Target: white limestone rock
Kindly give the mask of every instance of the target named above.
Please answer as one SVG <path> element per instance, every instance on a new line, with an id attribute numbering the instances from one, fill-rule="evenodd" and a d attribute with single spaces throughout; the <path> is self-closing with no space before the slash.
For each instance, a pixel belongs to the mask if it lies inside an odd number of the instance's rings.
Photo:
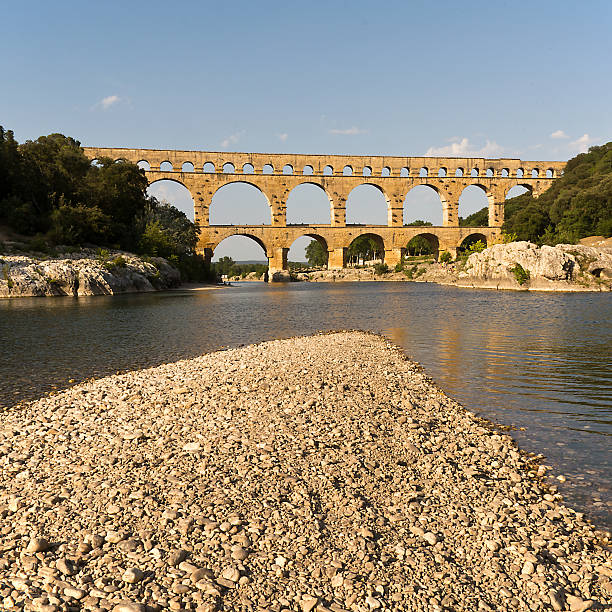
<path id="1" fill-rule="evenodd" d="M 0 298 L 44 296 L 67 296 L 112 295 L 121 293 L 149 291 L 174 287 L 180 284 L 180 273 L 161 258 L 152 258 L 148 262 L 134 255 L 122 252 L 111 252 L 106 261 L 99 260 L 94 251 L 85 251 L 75 254 L 64 254 L 57 258 L 44 259 L 23 255 L 0 255 Z M 119 266 L 113 263 L 121 258 Z"/>
<path id="2" fill-rule="evenodd" d="M 606 278 L 609 269 L 612 274 L 612 249 L 593 248 L 581 245 L 571 245 L 561 244 L 553 247 L 545 245 L 541 247 L 525 241 L 520 241 L 507 244 L 494 244 L 480 253 L 474 253 L 467 259 L 465 271 L 469 277 L 487 280 L 502 280 L 517 283 L 513 270 L 518 263 L 530 276 L 529 284 L 539 281 L 561 281 L 572 282 L 581 281 L 587 283 L 596 282 L 597 278 Z"/>

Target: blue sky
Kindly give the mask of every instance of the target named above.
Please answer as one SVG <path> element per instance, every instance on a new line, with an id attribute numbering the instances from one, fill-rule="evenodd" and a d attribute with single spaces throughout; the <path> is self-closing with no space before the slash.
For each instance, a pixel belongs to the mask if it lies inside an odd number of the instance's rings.
<path id="1" fill-rule="evenodd" d="M 421 155 L 426 154 L 505 156 L 529 159 L 566 159 L 589 146 L 612 139 L 612 2 L 595 0 L 579 3 L 566 1 L 404 2 L 241 2 L 71 2 L 6 2 L 2 9 L 0 122 L 21 141 L 56 131 L 75 137 L 85 145 L 283 152 Z M 242 209 L 245 193 L 220 195 L 213 207 Z M 426 217 L 435 202 L 424 199 L 414 212 Z M 365 213 L 379 205 L 364 195 L 359 204 Z M 247 251 L 241 246 L 231 254 L 240 259 Z M 480 207 L 475 199 L 462 213 Z"/>

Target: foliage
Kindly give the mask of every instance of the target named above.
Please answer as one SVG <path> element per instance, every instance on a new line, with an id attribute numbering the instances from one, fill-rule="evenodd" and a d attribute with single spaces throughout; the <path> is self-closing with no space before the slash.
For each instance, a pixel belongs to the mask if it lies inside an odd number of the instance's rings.
<path id="1" fill-rule="evenodd" d="M 78 141 L 60 134 L 52 134 L 18 145 L 11 132 L 0 127 L 0 219 L 16 231 L 26 235 L 45 234 L 54 243 L 80 244 L 89 242 L 133 248 L 138 240 L 134 230 L 134 217 L 146 204 L 147 179 L 135 164 L 117 163 L 109 159 L 100 160 L 100 166 L 93 166 L 85 155 Z"/>
<path id="2" fill-rule="evenodd" d="M 104 263 L 108 261 L 110 257 L 110 253 L 108 249 L 100 248 L 98 248 L 96 257 L 99 262 Z"/>
<path id="3" fill-rule="evenodd" d="M 442 263 L 450 263 L 452 260 L 452 256 L 450 252 L 446 251 L 442 251 L 439 256 L 439 262 Z"/>
<path id="4" fill-rule="evenodd" d="M 165 232 L 159 220 L 153 220 L 146 223 L 138 244 L 138 252 L 144 255 L 164 257 L 168 257 L 173 253 L 172 246 L 172 242 L 170 238 Z"/>
<path id="5" fill-rule="evenodd" d="M 347 250 L 347 258 L 350 263 L 357 264 L 362 260 L 363 263 L 383 258 L 383 248 L 381 242 L 376 237 L 366 234 L 355 238 Z"/>
<path id="6" fill-rule="evenodd" d="M 104 214 L 97 206 L 88 207 L 81 204 L 73 205 L 64 202 L 62 195 L 57 207 L 50 212 L 50 227 L 47 235 L 51 241 L 57 244 L 77 245 L 89 243 L 94 244 L 99 243 L 110 230 L 111 220 L 109 216 Z"/>
<path id="7" fill-rule="evenodd" d="M 32 237 L 30 248 L 49 253 L 49 243 L 78 246 L 95 245 L 139 252 L 142 256 L 160 256 L 171 260 L 185 280 L 211 280 L 211 270 L 202 256 L 196 254 L 199 229 L 180 210 L 146 195 L 148 183 L 145 174 L 135 164 L 102 158 L 97 165 L 92 165 L 77 140 L 60 134 L 52 134 L 19 145 L 11 132 L 0 127 L 0 223 L 5 223 L 16 232 Z M 117 262 L 108 262 L 109 255 L 107 250 L 105 256 L 98 258 L 104 263 L 117 266 Z"/>
<path id="8" fill-rule="evenodd" d="M 573 243 L 586 236 L 597 235 L 608 237 L 612 235 L 612 141 L 604 145 L 590 148 L 588 153 L 580 154 L 568 161 L 563 175 L 554 181 L 549 189 L 537 198 L 528 193 L 509 199 L 505 202 L 505 219 L 503 230 L 508 242 L 519 240 L 526 240 L 539 244 Z M 484 208 L 459 221 L 460 226 L 488 226 L 488 207 Z"/>
<path id="9" fill-rule="evenodd" d="M 465 218 L 459 217 L 459 226 L 468 227 L 484 227 L 488 226 L 489 221 L 488 212 L 488 207 L 485 207 L 475 212 Z"/>
<path id="10" fill-rule="evenodd" d="M 323 267 L 327 265 L 328 259 L 328 254 L 322 244 L 317 240 L 313 239 L 306 248 L 306 257 L 309 264 L 314 267 Z"/>
<path id="11" fill-rule="evenodd" d="M 421 235 L 417 235 L 411 239 L 408 243 L 406 248 L 408 253 L 412 256 L 419 255 L 429 255 L 434 253 L 434 249 L 431 243 L 425 236 Z"/>
<path id="12" fill-rule="evenodd" d="M 38 233 L 30 239 L 28 246 L 29 250 L 40 253 L 50 253 L 52 250 L 47 240 L 43 234 Z"/>
<path id="13" fill-rule="evenodd" d="M 530 194 L 525 194 L 506 201 L 504 231 L 515 233 L 519 240 L 528 240 L 540 244 L 573 243 L 586 236 L 597 235 L 608 237 L 612 235 L 612 141 L 602 146 L 591 147 L 588 153 L 580 154 L 568 161 L 563 176 L 553 181 L 552 186 L 537 199 Z"/>
<path id="14" fill-rule="evenodd" d="M 481 239 L 477 239 L 473 236 L 469 238 L 466 238 L 462 244 L 457 250 L 457 254 L 456 261 L 463 264 L 467 261 L 468 257 L 474 253 L 479 253 L 483 251 L 487 245 Z"/>
<path id="15" fill-rule="evenodd" d="M 191 222 L 184 213 L 165 201 L 159 201 L 151 196 L 145 205 L 143 210 L 137 215 L 136 222 L 140 236 L 139 245 L 140 251 L 150 255 L 155 255 L 168 258 L 172 255 L 186 255 L 194 253 L 198 242 L 199 230 L 198 226 Z"/>
<path id="16" fill-rule="evenodd" d="M 424 274 L 425 270 L 424 268 L 419 268 L 418 263 L 413 265 L 405 268 L 404 272 L 406 276 L 409 280 L 415 279 Z"/>
<path id="17" fill-rule="evenodd" d="M 257 278 L 261 278 L 268 270 L 268 265 L 255 263 L 251 264 L 237 264 L 230 256 L 224 256 L 217 262 L 212 265 L 213 271 L 218 277 L 225 275 L 229 278 L 239 277 L 244 278 L 250 273 L 254 272 Z"/>
<path id="18" fill-rule="evenodd" d="M 3 277 L 4 279 L 7 283 L 8 288 L 10 289 L 14 287 L 14 282 L 11 277 L 10 274 L 10 268 L 8 264 L 3 265 Z"/>
<path id="19" fill-rule="evenodd" d="M 314 266 L 308 262 L 304 262 L 288 261 L 287 264 L 289 269 L 292 270 L 298 271 L 315 267 L 321 267 L 319 266 Z"/>
<path id="20" fill-rule="evenodd" d="M 235 263 L 233 259 L 229 256 L 225 256 L 220 258 L 218 262 L 214 264 L 215 270 L 219 275 L 230 275 L 231 270 L 235 267 Z"/>
<path id="21" fill-rule="evenodd" d="M 394 268 L 394 272 L 398 273 L 404 270 L 404 263 L 405 262 L 401 261 L 397 263 Z"/>
<path id="22" fill-rule="evenodd" d="M 103 264 L 106 269 L 110 271 L 113 271 L 117 269 L 126 268 L 127 262 L 123 256 L 119 255 L 112 260 L 107 261 Z"/>
<path id="23" fill-rule="evenodd" d="M 530 271 L 526 270 L 517 262 L 510 270 L 513 274 L 519 285 L 525 284 L 530 278 Z"/>
<path id="24" fill-rule="evenodd" d="M 376 275 L 381 275 L 385 274 L 389 272 L 389 268 L 387 264 L 382 262 L 379 262 L 374 265 L 374 271 Z"/>
<path id="25" fill-rule="evenodd" d="M 169 262 L 178 269 L 183 280 L 193 282 L 212 282 L 216 281 L 218 277 L 210 263 L 208 263 L 202 255 L 197 253 L 190 253 L 192 254 L 175 255 L 169 256 Z"/>
<path id="26" fill-rule="evenodd" d="M 479 253 L 483 251 L 486 247 L 486 243 L 479 239 L 474 242 L 469 243 L 465 248 L 465 252 L 469 255 L 473 253 Z"/>
<path id="27" fill-rule="evenodd" d="M 426 226 L 433 226 L 433 223 L 428 221 L 419 220 L 415 220 L 415 221 L 405 224 L 405 226 L 419 226 L 417 227 Z"/>

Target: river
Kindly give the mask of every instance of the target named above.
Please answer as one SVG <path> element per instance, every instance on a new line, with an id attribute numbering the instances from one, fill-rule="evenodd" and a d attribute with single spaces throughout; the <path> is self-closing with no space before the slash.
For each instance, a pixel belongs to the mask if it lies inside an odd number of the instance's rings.
<path id="1" fill-rule="evenodd" d="M 158 364 L 241 344 L 335 329 L 360 329 L 380 332 L 402 347 L 408 355 L 421 363 L 439 386 L 470 409 L 495 422 L 516 427 L 512 434 L 523 449 L 546 455 L 545 463 L 568 479 L 557 486 L 573 506 L 586 512 L 598 526 L 612 529 L 612 300 L 609 294 L 503 292 L 455 288 L 422 283 L 363 282 L 359 283 L 274 284 L 246 283 L 227 289 L 83 298 L 28 298 L 0 301 L 1 372 L 0 405 L 11 405 L 88 378 Z"/>

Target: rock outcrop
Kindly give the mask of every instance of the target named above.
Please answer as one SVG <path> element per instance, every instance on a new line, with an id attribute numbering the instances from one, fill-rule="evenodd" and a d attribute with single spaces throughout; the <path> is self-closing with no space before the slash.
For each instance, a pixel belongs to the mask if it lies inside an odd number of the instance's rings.
<path id="1" fill-rule="evenodd" d="M 467 259 L 464 270 L 458 273 L 459 285 L 467 282 L 481 286 L 493 286 L 497 288 L 551 289 L 571 290 L 590 289 L 610 290 L 612 275 L 612 249 L 591 247 L 582 245 L 561 244 L 554 246 L 538 246 L 528 242 L 523 241 L 506 244 L 495 244 L 480 253 L 474 253 Z"/>
<path id="2" fill-rule="evenodd" d="M 56 258 L 42 259 L 27 255 L 0 255 L 0 298 L 44 296 L 67 296 L 112 295 L 122 293 L 148 291 L 171 288 L 180 284 L 180 273 L 163 258 L 151 258 L 146 261 L 136 256 L 123 252 L 113 252 L 102 257 L 96 256 L 92 250 L 73 254 L 64 254 Z"/>

